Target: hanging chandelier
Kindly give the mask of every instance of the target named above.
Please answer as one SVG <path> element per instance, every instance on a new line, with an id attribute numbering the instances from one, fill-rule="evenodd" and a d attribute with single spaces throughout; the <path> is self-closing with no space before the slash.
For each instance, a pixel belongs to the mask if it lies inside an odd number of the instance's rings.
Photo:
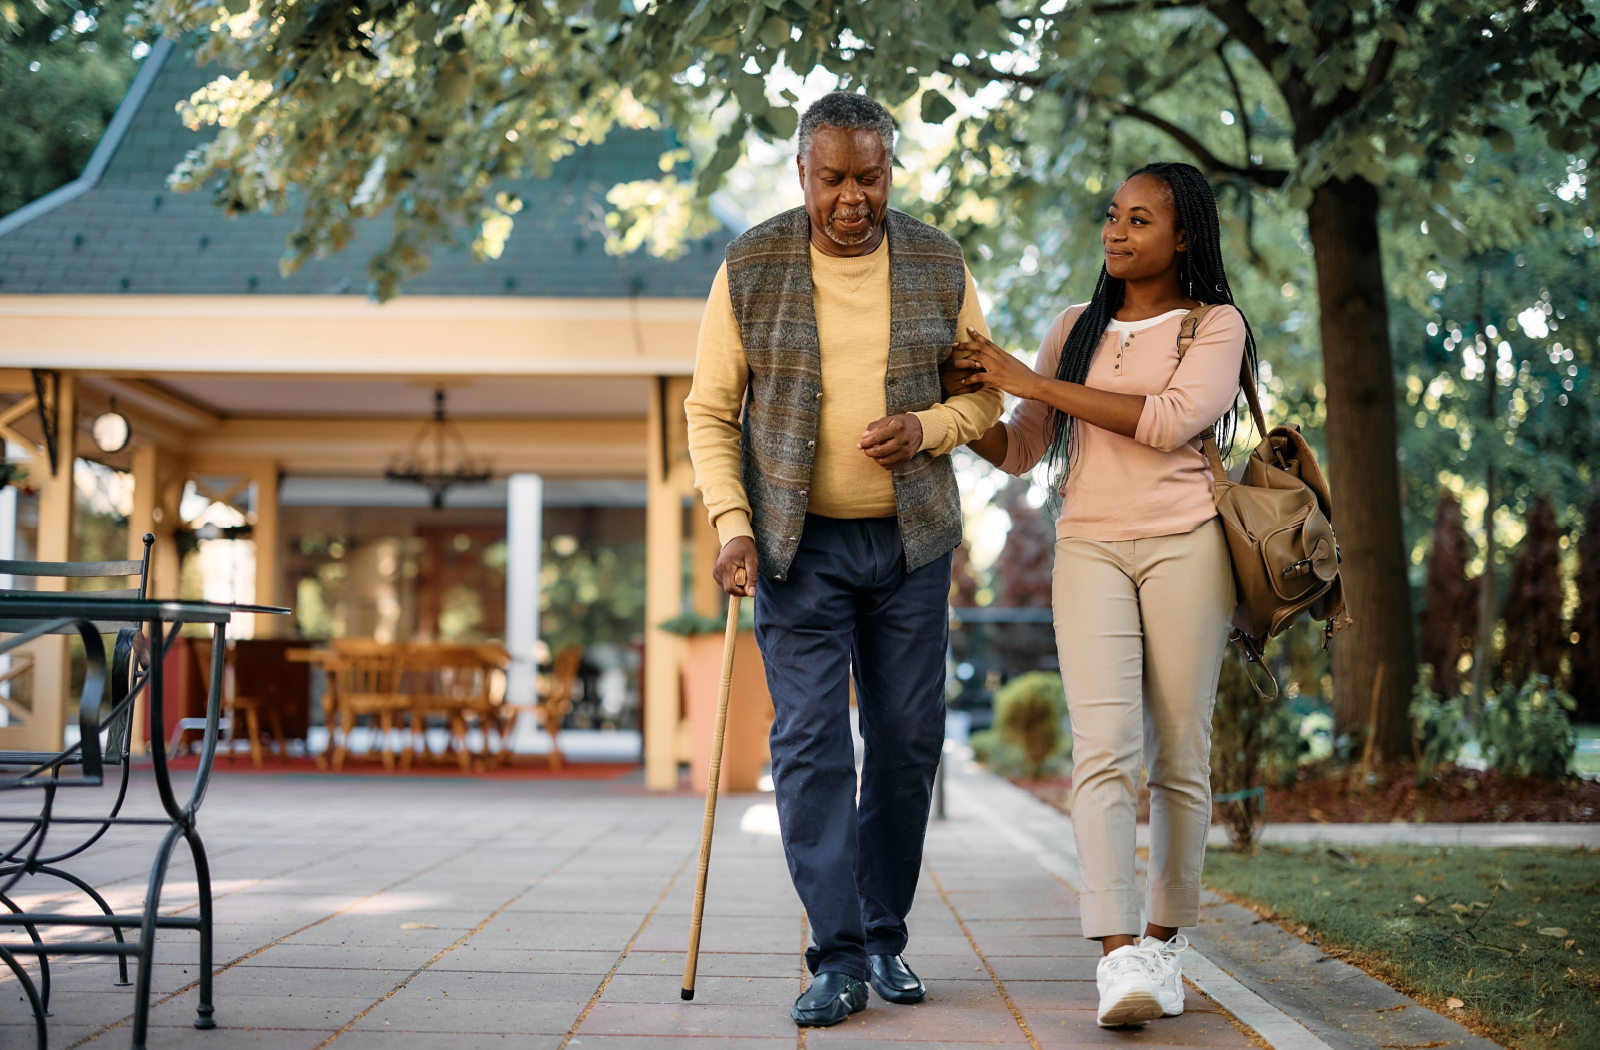
<path id="1" fill-rule="evenodd" d="M 442 509 L 446 492 L 457 486 L 488 483 L 492 477 L 487 463 L 473 458 L 459 431 L 446 417 L 446 391 L 441 387 L 434 390 L 434 414 L 412 440 L 406 452 L 392 463 L 384 474 L 388 481 L 419 485 L 429 491 L 431 508 Z M 432 449 L 432 464 L 424 465 L 420 452 L 428 444 Z M 452 448 L 457 458 L 453 469 L 447 468 L 448 453 Z"/>

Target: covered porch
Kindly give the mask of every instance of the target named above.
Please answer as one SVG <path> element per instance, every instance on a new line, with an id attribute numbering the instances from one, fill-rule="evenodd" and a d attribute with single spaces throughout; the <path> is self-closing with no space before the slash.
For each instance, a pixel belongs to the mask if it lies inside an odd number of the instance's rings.
<path id="1" fill-rule="evenodd" d="M 496 300 L 485 318 L 460 299 L 408 300 L 381 309 L 351 298 L 324 301 L 260 297 L 219 312 L 215 300 L 94 302 L 90 297 L 0 297 L 0 324 L 55 367 L 0 369 L 0 404 L 8 455 L 27 475 L 0 497 L 0 557 L 59 561 L 143 555 L 142 535 L 153 534 L 152 594 L 289 605 L 293 617 L 238 617 L 233 636 L 503 642 L 513 657 L 504 685 L 506 699 L 526 703 L 549 681 L 535 673 L 557 647 L 582 646 L 588 675 L 568 727 L 612 735 L 604 751 L 640 757 L 651 789 L 674 789 L 691 752 L 681 696 L 685 641 L 657 626 L 686 611 L 719 616 L 722 601 L 708 579 L 717 544 L 693 493 L 682 414 L 700 309 L 695 301 L 638 301 L 631 317 L 618 302 L 563 302 L 565 316 L 552 318 L 548 304 Z M 34 642 L 31 669 L 13 680 L 0 747 L 29 747 L 61 740 L 72 718 L 71 657 L 65 638 Z M 442 389 L 450 427 L 492 474 L 487 483 L 453 486 L 436 510 L 422 486 L 384 479 L 424 428 Z M 126 418 L 132 435 L 126 447 L 107 453 L 96 444 L 92 423 L 111 410 Z M 187 360 L 170 348 L 194 340 L 184 329 L 205 321 L 208 344 L 233 349 Z M 113 335 L 123 349 L 116 369 L 96 350 Z M 633 337 L 641 313 L 652 335 L 644 354 Z M 531 328 L 543 328 L 551 339 L 526 346 Z"/>

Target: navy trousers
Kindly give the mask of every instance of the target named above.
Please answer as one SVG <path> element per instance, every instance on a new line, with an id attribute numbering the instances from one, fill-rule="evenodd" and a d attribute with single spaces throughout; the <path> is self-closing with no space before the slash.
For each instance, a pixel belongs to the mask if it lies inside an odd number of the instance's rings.
<path id="1" fill-rule="evenodd" d="M 866 980 L 870 976 L 868 954 L 901 954 L 909 939 L 905 920 L 916 891 L 933 784 L 944 739 L 944 694 L 951 558 L 948 554 L 910 573 L 906 570 L 898 523 L 894 518 L 844 520 L 807 515 L 797 554 L 784 581 L 762 577 L 756 592 L 755 628 L 775 709 L 771 738 L 772 770 L 784 847 L 793 882 L 806 910 L 815 943 L 806 951 L 810 972 L 839 971 Z M 849 715 L 849 676 L 854 671 L 860 727 L 865 747 L 859 802 Z"/>

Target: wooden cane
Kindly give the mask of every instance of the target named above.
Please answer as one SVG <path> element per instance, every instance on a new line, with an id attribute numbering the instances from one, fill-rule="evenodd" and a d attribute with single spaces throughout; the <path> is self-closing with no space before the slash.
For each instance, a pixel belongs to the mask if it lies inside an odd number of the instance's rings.
<path id="1" fill-rule="evenodd" d="M 699 861 L 686 964 L 681 995 L 682 1000 L 693 1000 L 707 881 L 719 785 L 720 769 L 739 621 L 740 595 L 731 595 L 728 606 L 718 703 L 713 735 L 701 839 Z M 735 585 L 742 588 L 746 582 L 745 570 L 739 567 L 735 575 Z"/>

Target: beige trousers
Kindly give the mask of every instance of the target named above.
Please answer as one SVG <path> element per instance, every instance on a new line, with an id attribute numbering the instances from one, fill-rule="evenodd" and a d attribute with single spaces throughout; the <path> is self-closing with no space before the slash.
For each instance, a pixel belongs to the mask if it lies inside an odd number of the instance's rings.
<path id="1" fill-rule="evenodd" d="M 1111 543 L 1071 537 L 1057 541 L 1053 574 L 1054 623 L 1073 738 L 1072 819 L 1082 879 L 1081 922 L 1086 938 L 1142 933 L 1141 902 L 1148 922 L 1169 928 L 1198 923 L 1200 880 L 1211 813 L 1210 766 L 1211 715 L 1236 592 L 1221 521 L 1214 519 L 1188 533 Z M 1142 765 L 1149 772 L 1151 841 L 1146 898 L 1142 903 L 1135 882 L 1136 792 Z"/>

